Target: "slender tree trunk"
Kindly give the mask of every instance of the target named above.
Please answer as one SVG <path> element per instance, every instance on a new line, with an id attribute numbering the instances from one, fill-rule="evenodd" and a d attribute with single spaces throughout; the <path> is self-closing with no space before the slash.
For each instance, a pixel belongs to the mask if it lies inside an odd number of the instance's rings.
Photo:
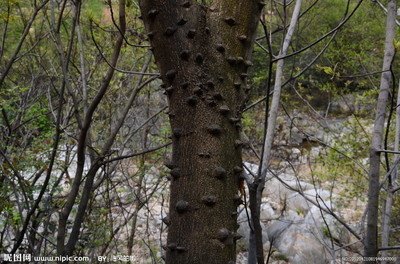
<path id="1" fill-rule="evenodd" d="M 244 104 L 246 89 L 246 72 L 250 64 L 251 48 L 262 5 L 259 1 L 214 0 L 211 6 L 201 5 L 194 1 L 156 0 L 141 0 L 140 6 L 147 31 L 169 100 L 173 147 L 172 162 L 168 165 L 171 169 L 170 215 L 165 221 L 169 226 L 166 250 L 166 263 L 172 264 L 235 263 L 235 245 L 237 225 L 237 207 L 240 201 L 237 190 L 238 179 L 241 172 L 241 143 L 239 139 L 241 110 Z"/>
<path id="2" fill-rule="evenodd" d="M 272 101 L 267 122 L 267 129 L 264 142 L 262 157 L 259 176 L 249 188 L 250 202 L 250 206 L 252 221 L 254 228 L 250 233 L 252 245 L 249 245 L 256 248 L 256 251 L 252 250 L 253 255 L 249 255 L 249 263 L 254 263 L 256 258 L 258 264 L 263 264 L 264 260 L 262 238 L 262 229 L 260 223 L 260 210 L 262 194 L 266 180 L 267 171 L 269 166 L 269 162 L 271 158 L 272 150 L 272 145 L 276 126 L 276 122 L 278 114 L 281 95 L 284 64 L 284 57 L 286 56 L 292 37 L 298 21 L 301 9 L 302 0 L 297 0 L 293 12 L 289 27 L 284 39 L 279 55 L 279 57 L 283 59 L 278 60 L 275 76 L 275 82 Z M 255 252 L 257 256 L 253 256 Z"/>
<path id="3" fill-rule="evenodd" d="M 374 124 L 371 147 L 370 154 L 369 188 L 368 197 L 368 212 L 366 237 L 364 241 L 364 254 L 368 257 L 376 257 L 378 253 L 378 218 L 379 194 L 380 151 L 383 145 L 382 144 L 387 103 L 390 90 L 390 86 L 392 79 L 390 69 L 395 53 L 393 40 L 394 42 L 396 25 L 396 15 L 397 9 L 395 0 L 389 0 L 387 8 L 387 21 L 386 30 L 385 51 L 381 77 L 380 90 L 377 105 L 376 116 Z"/>
<path id="4" fill-rule="evenodd" d="M 394 195 L 392 192 L 393 188 L 396 184 L 398 173 L 398 165 L 396 161 L 399 157 L 399 155 L 395 154 L 393 159 L 394 163 L 392 164 L 397 168 L 394 168 L 392 173 L 388 177 L 390 178 L 388 182 L 387 189 L 387 195 L 385 203 L 384 210 L 382 216 L 382 230 L 381 243 L 382 247 L 389 247 L 390 229 L 390 225 Z M 400 108 L 396 106 L 396 121 L 395 138 L 394 151 L 399 151 L 400 127 Z M 382 257 L 385 257 L 389 256 L 389 251 L 382 251 Z M 397 106 L 400 105 L 400 91 L 399 89 L 397 99 Z M 381 264 L 386 264 L 386 261 L 382 261 Z"/>
<path id="5" fill-rule="evenodd" d="M 117 39 L 115 44 L 111 61 L 111 65 L 103 79 L 98 92 L 85 111 L 85 117 L 79 134 L 77 152 L 77 167 L 73 183 L 65 204 L 59 215 L 59 220 L 57 238 L 57 251 L 59 255 L 72 255 L 80 235 L 80 231 L 85 215 L 87 206 L 91 196 L 95 177 L 98 170 L 105 156 L 108 152 L 112 145 L 118 132 L 122 125 L 130 106 L 127 104 L 123 110 L 123 114 L 119 117 L 116 125 L 101 150 L 101 155 L 95 158 L 91 166 L 86 175 L 86 178 L 82 192 L 82 196 L 79 202 L 78 210 L 75 217 L 73 227 L 67 243 L 65 246 L 66 234 L 66 225 L 74 204 L 79 192 L 84 171 L 86 148 L 86 144 L 90 139 L 88 135 L 92 124 L 92 118 L 97 108 L 104 96 L 114 75 L 116 65 L 118 61 L 124 41 L 124 35 L 126 29 L 125 10 L 125 0 L 119 0 L 119 24 L 120 34 Z M 129 100 L 128 104 L 133 103 Z"/>
<path id="6" fill-rule="evenodd" d="M 389 247 L 390 227 L 390 222 L 391 218 L 394 195 L 392 192 L 393 187 L 397 185 L 396 184 L 398 173 L 398 162 L 396 162 L 400 155 L 395 154 L 393 160 L 393 165 L 395 167 L 389 177 L 388 186 L 388 191 L 385 204 L 384 211 L 382 218 L 382 241 L 381 243 L 382 247 Z M 395 136 L 394 151 L 399 151 L 400 137 L 400 107 L 398 107 L 400 104 L 400 83 L 398 87 L 396 110 L 396 123 Z M 390 251 L 382 251 L 382 257 L 387 257 L 389 252 Z M 382 264 L 386 263 L 386 261 L 382 261 Z"/>

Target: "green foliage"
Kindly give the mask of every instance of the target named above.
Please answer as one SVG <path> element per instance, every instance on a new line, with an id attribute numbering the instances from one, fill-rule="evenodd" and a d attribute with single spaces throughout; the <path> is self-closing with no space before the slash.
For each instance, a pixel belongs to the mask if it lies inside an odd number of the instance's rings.
<path id="1" fill-rule="evenodd" d="M 341 201 L 339 204 L 342 206 L 346 206 L 347 202 L 355 198 L 365 201 L 366 197 L 363 195 L 367 189 L 368 182 L 365 176 L 365 161 L 367 160 L 369 151 L 369 136 L 364 130 L 367 125 L 365 120 L 357 120 L 354 118 L 349 118 L 348 120 L 343 122 L 342 132 L 335 138 L 331 148 L 327 148 L 325 155 L 320 155 L 319 159 L 317 160 L 318 168 L 315 172 L 317 178 L 323 182 L 329 182 L 337 188 L 339 192 Z"/>
<path id="2" fill-rule="evenodd" d="M 275 260 L 289 262 L 289 258 L 284 254 L 279 252 L 275 252 L 273 255 L 273 257 Z"/>
<path id="3" fill-rule="evenodd" d="M 330 238 L 331 238 L 331 234 L 329 228 L 327 226 L 323 226 L 322 229 L 322 233 L 325 237 Z"/>
<path id="4" fill-rule="evenodd" d="M 21 222 L 21 216 L 20 214 L 15 207 L 11 206 L 11 203 L 10 206 L 5 207 L 3 213 L 6 215 L 8 215 L 7 220 L 8 224 L 10 224 L 15 227 L 19 226 L 19 225 Z"/>
<path id="5" fill-rule="evenodd" d="M 207 6 L 211 4 L 212 2 L 212 0 L 196 0 L 196 2 L 203 5 L 207 5 Z"/>
<path id="6" fill-rule="evenodd" d="M 340 30 L 328 48 L 315 66 L 312 66 L 305 76 L 300 79 L 308 89 L 323 88 L 323 91 L 332 93 L 332 96 L 371 89 L 370 81 L 378 81 L 379 75 L 366 76 L 362 77 L 351 77 L 367 73 L 380 71 L 384 43 L 385 19 L 384 14 L 374 3 L 368 2 L 360 6 L 354 15 Z M 313 40 L 307 36 L 311 36 L 314 38 L 330 30 L 340 23 L 345 11 L 347 1 L 339 0 L 321 2 L 317 8 L 311 10 L 309 16 L 319 23 L 313 23 L 313 27 L 306 27 L 303 34 L 309 43 Z M 326 44 L 326 40 L 316 46 L 315 50 L 321 49 Z M 316 79 L 313 84 L 309 82 L 310 78 Z M 355 7 L 355 3 L 350 5 L 350 11 Z M 325 84 L 332 83 L 329 87 Z"/>
<path id="7" fill-rule="evenodd" d="M 325 110 L 328 102 L 327 98 L 334 100 L 345 94 L 371 90 L 378 81 L 380 74 L 356 77 L 366 73 L 379 72 L 383 54 L 385 23 L 385 15 L 377 4 L 370 2 L 364 2 L 346 24 L 340 28 L 334 39 L 324 53 L 307 71 L 294 82 L 295 87 L 301 87 L 300 94 L 319 110 Z M 346 12 L 347 0 L 334 0 L 332 1 L 320 1 L 301 17 L 296 33 L 293 37 L 292 45 L 289 53 L 302 49 L 339 25 Z M 254 68 L 252 69 L 254 90 L 253 95 L 265 94 L 265 89 L 268 75 L 269 55 L 257 45 L 255 45 L 254 56 Z M 326 46 L 330 36 L 316 45 L 285 61 L 285 80 L 305 69 L 314 57 Z M 269 15 L 265 18 L 269 32 L 277 32 L 272 35 L 272 49 L 275 56 L 278 54 L 283 36 L 283 32 L 276 26 L 281 24 L 281 13 L 274 11 L 269 11 Z M 283 96 L 290 105 L 298 98 L 291 89 L 283 89 Z M 350 2 L 349 11 L 355 8 L 357 2 Z M 315 1 L 306 1 L 303 8 L 305 9 Z M 264 39 L 259 41 L 266 49 L 267 45 Z M 304 108 L 304 103 L 300 102 L 297 107 Z M 292 6 L 288 6 L 287 13 L 291 13 Z M 260 29 L 260 35 L 264 33 Z"/>
<path id="8" fill-rule="evenodd" d="M 35 102 L 28 110 L 26 114 L 26 119 L 29 120 L 35 120 L 30 124 L 34 127 L 32 128 L 39 130 L 42 136 L 47 136 L 52 132 L 53 126 L 53 125 L 48 113 L 47 105 L 42 104 L 39 102 Z"/>
<path id="9" fill-rule="evenodd" d="M 83 11 L 84 9 L 85 14 L 89 19 L 100 20 L 103 14 L 103 10 L 105 6 L 103 1 L 97 0 L 89 0 L 84 2 L 84 6 Z"/>
<path id="10" fill-rule="evenodd" d="M 253 136 L 251 137 L 262 138 L 263 132 L 262 127 L 258 125 L 260 123 L 256 120 L 258 119 L 250 112 L 246 112 L 243 114 L 242 121 L 243 129 L 246 135 L 251 135 Z"/>

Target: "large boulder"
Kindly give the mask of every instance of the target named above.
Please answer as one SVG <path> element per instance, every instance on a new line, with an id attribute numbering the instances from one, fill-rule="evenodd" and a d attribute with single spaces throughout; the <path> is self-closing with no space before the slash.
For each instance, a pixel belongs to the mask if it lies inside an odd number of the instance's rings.
<path id="1" fill-rule="evenodd" d="M 313 201 L 316 202 L 318 198 L 318 200 L 322 204 L 327 203 L 330 199 L 332 195 L 329 191 L 321 189 L 317 189 L 313 188 L 313 189 L 306 190 L 301 194 L 297 192 L 295 192 L 291 194 L 287 197 L 287 208 L 291 210 L 295 211 L 304 215 L 306 215 L 312 206 L 315 206 L 309 201 Z"/>
<path id="2" fill-rule="evenodd" d="M 266 197 L 274 201 L 282 201 L 287 200 L 287 198 L 295 194 L 297 194 L 296 190 L 300 190 L 305 191 L 309 190 L 314 189 L 313 185 L 297 179 L 294 175 L 286 174 L 281 174 L 278 179 L 275 177 L 269 177 L 266 182 L 265 188 L 263 193 L 263 197 Z"/>
<path id="3" fill-rule="evenodd" d="M 237 222 L 238 222 L 239 226 L 237 233 L 243 237 L 241 239 L 237 241 L 237 245 L 239 250 L 247 250 L 249 246 L 250 234 L 250 229 L 251 231 L 249 224 L 250 211 L 248 212 L 249 214 L 249 218 L 247 215 L 246 211 L 242 210 L 239 214 Z M 269 242 L 267 230 L 267 225 L 262 221 L 261 220 L 261 225 L 263 230 L 262 234 L 263 238 L 263 241 L 264 251 L 267 251 L 269 248 Z M 269 215 L 268 211 L 271 213 L 269 210 L 263 214 L 263 209 L 261 209 L 261 214 L 264 217 L 268 218 L 272 216 L 273 215 Z M 260 207 L 262 208 L 266 208 L 270 207 L 268 204 L 264 204 Z M 273 212 L 272 208 L 271 207 L 272 212 Z"/>
<path id="4" fill-rule="evenodd" d="M 307 229 L 316 237 L 320 239 L 324 239 L 329 241 L 333 238 L 333 241 L 339 241 L 343 244 L 347 244 L 350 242 L 351 236 L 348 230 L 341 224 L 331 215 L 327 213 L 322 210 L 317 206 L 312 206 L 308 213 L 304 219 L 304 223 Z M 323 205 L 319 205 L 323 208 L 331 209 L 331 204 L 328 202 Z"/>
<path id="5" fill-rule="evenodd" d="M 335 257 L 331 256 L 338 252 L 340 244 L 350 244 L 352 237 L 348 231 L 331 215 L 328 212 L 334 209 L 337 196 L 329 191 L 317 187 L 312 184 L 299 180 L 295 175 L 288 173 L 281 173 L 277 176 L 268 173 L 264 190 L 262 196 L 261 213 L 260 217 L 262 222 L 264 250 L 268 250 L 271 244 L 274 248 L 273 260 L 275 255 L 280 259 L 287 259 L 289 263 L 304 264 L 312 263 L 321 264 L 329 263 Z M 249 226 L 246 212 L 243 211 L 239 214 L 238 221 L 240 225 L 238 233 L 244 237 L 238 244 L 243 250 L 247 249 L 249 245 L 250 228 Z M 245 163 L 245 167 L 255 174 L 258 172 L 258 166 L 254 164 Z M 344 256 L 350 253 L 343 250 L 339 251 Z"/>
<path id="6" fill-rule="evenodd" d="M 331 256 L 324 246 L 323 241 L 319 241 L 312 233 L 308 231 L 307 227 L 303 221 L 297 222 L 281 221 L 277 221 L 268 228 L 270 235 L 270 242 L 279 252 L 279 254 L 285 256 L 291 263 L 302 264 L 308 264 L 312 263 L 317 264 L 324 264 L 329 263 Z"/>

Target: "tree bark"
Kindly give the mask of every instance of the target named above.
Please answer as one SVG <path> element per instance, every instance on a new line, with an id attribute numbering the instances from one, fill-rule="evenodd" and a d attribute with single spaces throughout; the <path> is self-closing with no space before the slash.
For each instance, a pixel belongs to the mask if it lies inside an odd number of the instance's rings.
<path id="1" fill-rule="evenodd" d="M 394 199 L 394 195 L 395 195 L 392 191 L 396 185 L 397 178 L 398 174 L 398 164 L 397 160 L 399 159 L 399 154 L 395 154 L 393 158 L 393 164 L 394 168 L 388 177 L 387 194 L 382 216 L 382 224 L 381 247 L 384 248 L 389 247 L 389 241 L 391 230 L 390 225 L 392 213 Z M 395 136 L 394 151 L 397 152 L 399 151 L 400 131 L 400 108 L 396 106 L 396 123 Z M 400 105 L 400 88 L 397 95 L 397 106 Z M 382 251 L 382 257 L 389 257 L 389 252 L 387 251 Z M 380 264 L 385 264 L 388 262 L 384 260 Z"/>
<path id="2" fill-rule="evenodd" d="M 394 41 L 396 26 L 396 15 L 397 9 L 395 0 L 389 0 L 387 8 L 387 23 L 386 28 L 385 51 L 381 77 L 380 90 L 378 98 L 376 114 L 373 131 L 370 155 L 369 187 L 367 211 L 368 210 L 366 237 L 364 241 L 364 254 L 368 257 L 376 257 L 378 253 L 378 220 L 379 192 L 380 152 L 382 146 L 382 142 L 386 112 L 386 108 L 390 90 L 390 86 L 392 79 L 390 70 L 395 52 L 393 40 Z"/>
<path id="3" fill-rule="evenodd" d="M 241 143 L 239 138 L 241 110 L 246 96 L 246 71 L 250 65 L 251 49 L 262 5 L 259 1 L 214 0 L 210 7 L 190 1 L 160 0 L 141 0 L 140 5 L 143 18 L 169 101 L 170 110 L 169 114 L 172 131 L 173 153 L 171 163 L 167 165 L 171 170 L 170 215 L 165 221 L 169 226 L 166 250 L 166 263 L 200 263 L 235 263 L 235 245 L 237 225 L 237 207 L 240 201 L 237 190 L 239 178 L 241 174 Z"/>
<path id="4" fill-rule="evenodd" d="M 283 41 L 278 57 L 275 76 L 275 81 L 272 100 L 267 121 L 267 126 L 263 148 L 262 159 L 261 161 L 259 174 L 257 178 L 249 187 L 250 205 L 251 214 L 254 230 L 249 231 L 252 243 L 250 243 L 250 247 L 254 247 L 257 249 L 249 251 L 249 263 L 256 263 L 255 258 L 258 264 L 264 263 L 263 245 L 262 238 L 262 228 L 260 222 L 260 210 L 262 194 L 265 184 L 270 161 L 272 154 L 272 147 L 276 126 L 276 122 L 279 111 L 280 99 L 281 99 L 282 81 L 284 74 L 284 58 L 287 54 L 300 14 L 302 4 L 302 0 L 296 0 L 288 30 Z M 253 256 L 255 252 L 257 256 Z"/>
<path id="5" fill-rule="evenodd" d="M 390 231 L 390 222 L 392 213 L 392 209 L 394 197 L 394 193 L 392 191 L 394 186 L 396 186 L 397 179 L 398 173 L 398 162 L 395 161 L 399 158 L 399 154 L 395 154 L 393 158 L 393 165 L 394 167 L 392 173 L 388 177 L 389 179 L 387 189 L 388 187 L 387 195 L 385 203 L 384 210 L 382 217 L 382 229 L 381 246 L 384 248 L 389 246 Z M 398 107 L 400 104 L 400 84 L 398 87 L 396 109 L 396 121 L 395 136 L 394 151 L 399 151 L 400 137 L 400 107 Z M 382 251 L 382 257 L 389 257 L 388 251 Z M 382 264 L 386 264 L 386 261 L 382 261 Z M 397 10 L 396 6 L 394 10 Z"/>

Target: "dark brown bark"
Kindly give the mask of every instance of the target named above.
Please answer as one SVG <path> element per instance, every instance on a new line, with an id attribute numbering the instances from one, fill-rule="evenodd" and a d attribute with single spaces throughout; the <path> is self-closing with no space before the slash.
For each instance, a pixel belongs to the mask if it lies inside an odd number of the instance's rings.
<path id="1" fill-rule="evenodd" d="M 235 244 L 237 226 L 236 215 L 239 198 L 237 190 L 238 178 L 241 172 L 241 152 L 239 144 L 240 116 L 246 93 L 246 72 L 250 64 L 251 48 L 262 4 L 257 1 L 218 0 L 208 7 L 190 1 L 160 0 L 142 0 L 140 4 L 143 18 L 158 66 L 161 72 L 165 88 L 169 99 L 170 119 L 173 137 L 173 155 L 171 163 L 171 185 L 170 208 L 166 263 L 209 263 L 235 263 Z"/>

